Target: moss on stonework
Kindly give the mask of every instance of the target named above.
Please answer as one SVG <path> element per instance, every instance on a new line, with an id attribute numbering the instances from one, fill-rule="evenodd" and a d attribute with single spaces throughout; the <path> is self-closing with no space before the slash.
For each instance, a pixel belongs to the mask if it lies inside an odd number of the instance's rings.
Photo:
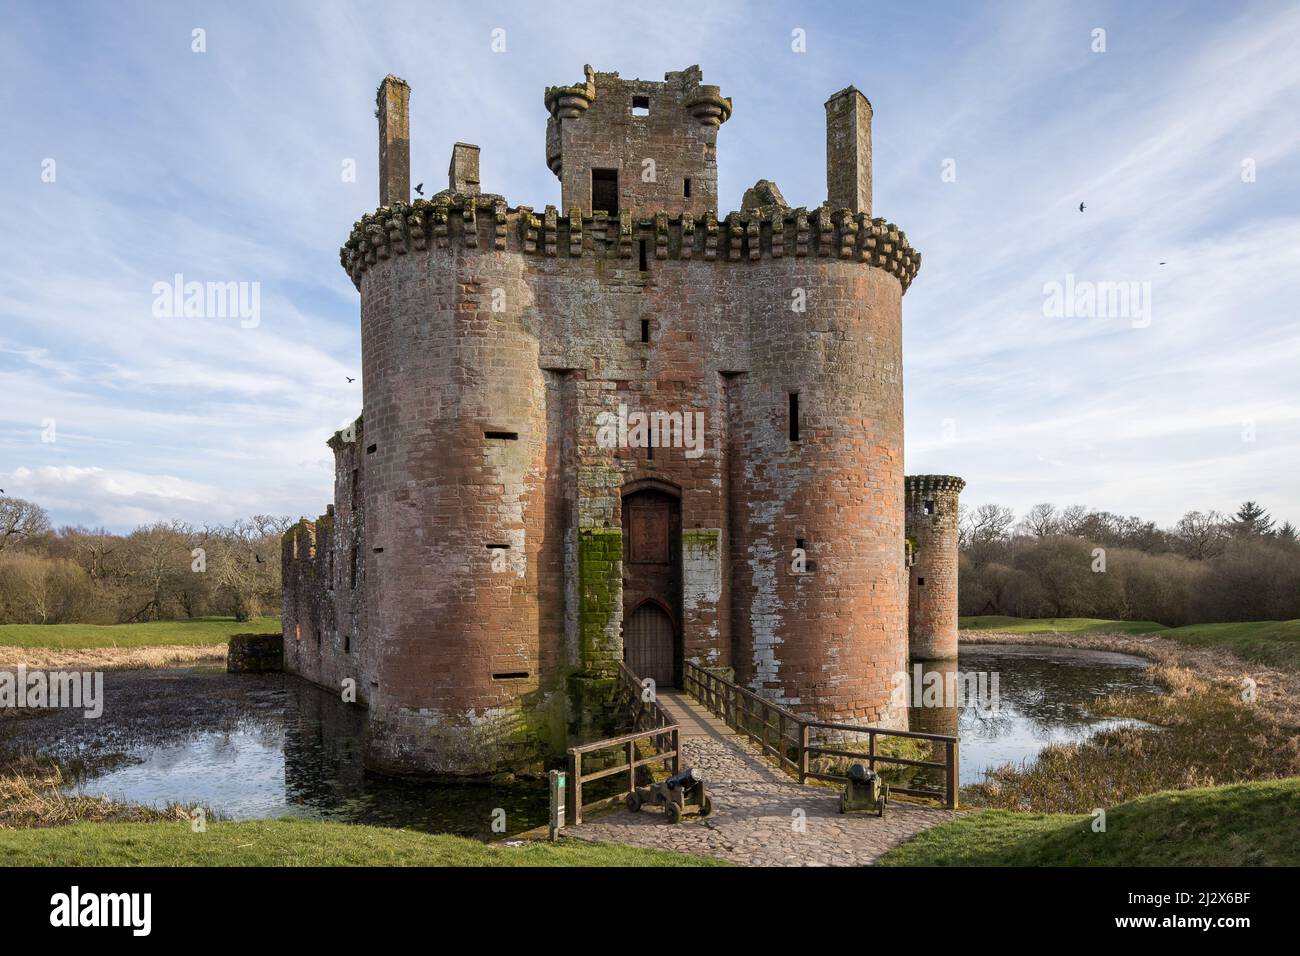
<path id="1" fill-rule="evenodd" d="M 580 530 L 578 541 L 578 565 L 580 604 L 580 653 L 583 669 L 592 676 L 613 676 L 621 656 L 616 625 L 622 599 L 621 567 L 622 555 L 622 529 L 586 528 Z"/>
<path id="2" fill-rule="evenodd" d="M 684 552 L 710 556 L 717 556 L 720 543 L 720 531 L 716 529 L 683 529 L 682 534 Z"/>

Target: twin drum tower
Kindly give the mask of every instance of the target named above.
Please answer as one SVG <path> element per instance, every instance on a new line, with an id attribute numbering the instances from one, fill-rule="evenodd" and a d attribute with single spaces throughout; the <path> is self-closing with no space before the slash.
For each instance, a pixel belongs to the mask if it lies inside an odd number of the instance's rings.
<path id="1" fill-rule="evenodd" d="M 362 417 L 329 439 L 336 458 L 335 503 L 315 522 L 302 521 L 286 534 L 283 553 L 286 669 L 330 689 L 351 678 L 369 712 L 366 763 L 384 772 L 460 776 L 539 768 L 571 741 L 608 732 L 620 660 L 664 686 L 679 684 L 685 660 L 721 670 L 777 703 L 822 719 L 904 728 L 910 717 L 891 692 L 912 651 L 956 658 L 956 512 L 960 478 L 904 478 L 901 301 L 921 262 L 899 228 L 871 214 L 871 104 L 852 86 L 826 102 L 828 202 L 816 208 L 791 208 L 766 180 L 747 192 L 741 209 L 718 219 L 716 140 L 733 107 L 695 66 L 656 81 L 629 80 L 587 68 L 582 83 L 546 89 L 546 162 L 561 182 L 561 208 L 517 206 L 481 189 L 478 147 L 454 145 L 447 189 L 410 203 L 409 86 L 390 75 L 377 90 L 381 208 L 360 218 L 341 251 L 341 263 L 360 292 L 364 394 Z M 600 428 L 621 411 L 703 425 L 699 443 L 610 441 Z"/>

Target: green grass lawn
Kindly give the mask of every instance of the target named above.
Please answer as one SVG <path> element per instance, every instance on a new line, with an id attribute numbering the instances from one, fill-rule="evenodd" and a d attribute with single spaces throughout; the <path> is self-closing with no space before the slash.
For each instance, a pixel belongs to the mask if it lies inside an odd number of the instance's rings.
<path id="1" fill-rule="evenodd" d="M 206 617 L 187 620 L 111 625 L 63 624 L 0 624 L 0 645 L 48 649 L 133 648 L 173 645 L 213 645 L 226 643 L 231 635 L 237 633 L 280 633 L 279 616 L 263 616 L 253 621 L 238 623 L 231 617 Z"/>
<path id="2" fill-rule="evenodd" d="M 1169 637 L 1192 645 L 1222 647 L 1245 660 L 1289 670 L 1300 670 L 1300 619 L 1288 621 L 1272 621 L 1191 625 L 1162 631 L 1160 636 Z"/>
<path id="3" fill-rule="evenodd" d="M 1063 618 L 1029 619 L 1001 616 L 960 617 L 959 628 L 969 630 L 989 630 L 1017 634 L 1054 633 L 1067 634 L 1104 633 L 1139 634 L 1153 633 L 1192 645 L 1223 648 L 1248 661 L 1291 670 L 1300 670 L 1300 620 L 1202 624 L 1171 628 L 1149 621 L 1122 621 L 1081 618 Z"/>
<path id="4" fill-rule="evenodd" d="M 992 630 L 1001 632 L 1022 634 L 1043 633 L 1075 634 L 1080 633 L 1113 633 L 1136 634 L 1168 630 L 1162 624 L 1149 621 L 1123 621 L 1082 618 L 1053 618 L 1031 619 L 992 615 L 959 618 L 959 628 L 971 630 Z"/>
<path id="5" fill-rule="evenodd" d="M 1106 810 L 1105 832 L 1093 832 L 1091 815 L 1015 813 L 999 809 L 973 813 L 931 829 L 883 856 L 881 866 L 1300 866 L 1300 777 L 1210 788 L 1156 793 Z"/>
<path id="6" fill-rule="evenodd" d="M 611 844 L 597 844 L 565 839 L 556 844 L 532 842 L 516 847 L 484 843 L 453 836 L 348 824 L 283 820 L 260 820 L 243 822 L 209 822 L 205 833 L 194 833 L 187 822 L 110 824 L 92 823 L 24 830 L 0 830 L 0 865 L 31 866 L 523 866 L 697 866 L 725 865 L 717 860 Z"/>

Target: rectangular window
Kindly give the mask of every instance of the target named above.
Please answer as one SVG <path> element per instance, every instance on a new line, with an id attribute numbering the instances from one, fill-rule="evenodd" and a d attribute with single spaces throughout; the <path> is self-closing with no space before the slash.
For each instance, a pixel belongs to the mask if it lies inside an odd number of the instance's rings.
<path id="1" fill-rule="evenodd" d="M 618 217 L 619 210 L 618 169 L 592 169 L 591 174 L 592 181 L 591 190 L 593 212 L 605 211 L 610 217 Z"/>
<path id="2" fill-rule="evenodd" d="M 800 440 L 799 401 L 799 393 L 795 392 L 789 394 L 789 441 L 795 442 Z"/>
<path id="3" fill-rule="evenodd" d="M 691 178 L 688 177 L 683 180 L 683 195 L 686 199 L 691 197 L 691 189 L 692 183 Z"/>
<path id="4" fill-rule="evenodd" d="M 486 439 L 493 440 L 518 440 L 518 432 L 496 431 L 485 431 L 484 435 Z"/>
<path id="5" fill-rule="evenodd" d="M 632 115 L 639 116 L 648 116 L 650 112 L 650 101 L 648 96 L 636 95 L 632 97 Z"/>
<path id="6" fill-rule="evenodd" d="M 932 500 L 926 500 L 924 503 L 924 513 L 927 515 L 935 515 L 935 502 Z"/>
<path id="7" fill-rule="evenodd" d="M 355 590 L 358 577 L 358 549 L 354 546 L 350 552 L 350 587 Z"/>
<path id="8" fill-rule="evenodd" d="M 344 637 L 344 645 L 343 649 L 344 653 L 350 653 L 351 637 L 350 632 L 345 632 Z"/>
<path id="9" fill-rule="evenodd" d="M 530 674 L 527 672 L 503 672 L 492 674 L 492 679 L 497 680 L 526 679 Z"/>
<path id="10" fill-rule="evenodd" d="M 650 321 L 644 318 L 641 322 L 641 343 L 647 343 L 650 341 Z"/>
<path id="11" fill-rule="evenodd" d="M 924 586 L 925 582 L 925 577 L 918 577 L 917 582 L 918 586 Z"/>
<path id="12" fill-rule="evenodd" d="M 648 270 L 647 245 L 647 240 L 641 239 L 639 242 L 639 269 L 644 272 Z"/>

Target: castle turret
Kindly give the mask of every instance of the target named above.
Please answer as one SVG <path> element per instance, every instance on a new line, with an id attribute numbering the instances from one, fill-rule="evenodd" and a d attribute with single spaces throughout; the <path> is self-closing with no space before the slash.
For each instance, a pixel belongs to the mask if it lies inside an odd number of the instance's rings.
<path id="1" fill-rule="evenodd" d="M 959 494 L 965 486 L 965 480 L 954 476 L 919 475 L 906 477 L 906 523 L 908 543 L 912 558 L 909 574 L 909 650 L 911 658 L 921 660 L 956 658 L 958 650 L 958 544 Z"/>
<path id="2" fill-rule="evenodd" d="M 721 97 L 718 86 L 703 85 L 699 66 L 665 74 L 664 81 L 623 80 L 617 72 L 599 73 L 586 66 L 584 83 L 546 89 L 545 104 L 551 115 L 547 132 L 547 163 L 562 183 L 562 212 L 577 208 L 587 215 L 603 210 L 612 217 L 626 211 L 637 217 L 660 213 L 701 215 L 718 210 L 716 144 L 718 128 L 731 115 L 731 100 Z"/>

